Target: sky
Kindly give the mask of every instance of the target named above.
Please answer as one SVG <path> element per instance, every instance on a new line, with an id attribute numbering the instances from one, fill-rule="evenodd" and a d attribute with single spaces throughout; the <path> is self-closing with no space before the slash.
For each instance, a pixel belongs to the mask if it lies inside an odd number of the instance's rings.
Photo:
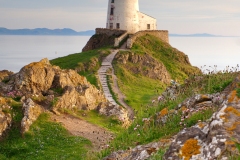
<path id="1" fill-rule="evenodd" d="M 11 29 L 30 28 L 48 28 L 52 29 L 59 28 L 70 28 L 78 31 L 93 30 L 96 28 L 104 28 L 106 23 L 107 10 L 108 0 L 0 0 L 0 27 L 3 27 Z M 240 0 L 139 0 L 140 11 L 156 18 L 159 30 L 167 30 L 171 33 L 183 34 L 204 33 L 208 33 L 217 35 L 234 36 L 240 36 Z"/>

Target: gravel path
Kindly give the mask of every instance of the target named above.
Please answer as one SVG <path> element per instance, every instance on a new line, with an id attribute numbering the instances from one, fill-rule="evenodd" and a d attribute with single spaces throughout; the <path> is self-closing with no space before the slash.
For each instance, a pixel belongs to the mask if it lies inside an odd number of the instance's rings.
<path id="1" fill-rule="evenodd" d="M 84 120 L 82 120 L 73 116 L 69 115 L 56 115 L 52 114 L 51 119 L 54 121 L 61 123 L 72 135 L 79 136 L 83 137 L 91 141 L 93 146 L 93 150 L 95 151 L 99 151 L 104 148 L 106 148 L 110 141 L 113 139 L 114 135 L 110 132 L 96 125 L 90 123 Z"/>

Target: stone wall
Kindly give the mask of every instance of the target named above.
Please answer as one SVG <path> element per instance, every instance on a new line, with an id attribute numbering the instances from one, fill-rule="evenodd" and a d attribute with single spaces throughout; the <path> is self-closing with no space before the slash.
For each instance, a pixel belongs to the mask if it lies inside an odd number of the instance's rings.
<path id="1" fill-rule="evenodd" d="M 83 51 L 87 51 L 91 50 L 96 49 L 107 46 L 115 46 L 115 43 L 118 46 L 122 39 L 126 38 L 121 36 L 127 32 L 124 30 L 110 29 L 100 28 L 96 28 L 95 31 L 95 35 L 92 36 L 82 50 Z"/>
<path id="2" fill-rule="evenodd" d="M 114 48 L 115 47 L 122 47 L 120 46 L 119 46 L 122 40 L 123 41 L 126 37 L 127 39 L 128 34 L 126 31 L 125 33 L 120 36 L 121 37 L 115 38 Z"/>
<path id="3" fill-rule="evenodd" d="M 126 30 L 112 29 L 100 28 L 96 28 L 95 30 L 95 34 L 105 34 L 109 36 L 114 36 L 112 35 L 116 36 L 120 36 L 126 32 Z"/>
<path id="4" fill-rule="evenodd" d="M 169 43 L 169 39 L 168 32 L 167 30 L 146 30 L 144 31 L 140 31 L 129 37 L 131 38 L 128 38 L 127 43 L 127 48 L 130 49 L 137 38 L 148 34 L 151 35 L 155 36 L 159 38 L 163 41 Z"/>

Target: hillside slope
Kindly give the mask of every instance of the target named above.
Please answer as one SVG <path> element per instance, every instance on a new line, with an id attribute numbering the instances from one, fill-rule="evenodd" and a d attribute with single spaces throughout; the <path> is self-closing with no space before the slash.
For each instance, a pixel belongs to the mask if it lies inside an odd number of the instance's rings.
<path id="1" fill-rule="evenodd" d="M 186 78 L 190 75 L 202 73 L 198 68 L 191 65 L 189 61 L 188 56 L 174 48 L 168 44 L 153 36 L 147 35 L 148 36 L 143 36 L 137 39 L 133 46 L 131 50 L 123 50 L 119 52 L 115 59 L 114 65 L 117 77 L 119 81 L 118 83 L 121 89 L 126 96 L 126 100 L 128 104 L 138 110 L 141 106 L 150 102 L 151 98 L 158 93 L 160 93 L 170 84 L 171 78 L 179 83 L 183 83 Z"/>

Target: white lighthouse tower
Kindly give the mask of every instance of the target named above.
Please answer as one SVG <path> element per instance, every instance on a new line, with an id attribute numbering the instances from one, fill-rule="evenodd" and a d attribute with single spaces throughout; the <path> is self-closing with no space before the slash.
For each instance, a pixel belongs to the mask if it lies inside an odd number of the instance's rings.
<path id="1" fill-rule="evenodd" d="M 149 16 L 143 13 L 139 12 L 139 5 L 138 0 L 109 0 L 107 16 L 107 29 L 116 29 L 125 30 L 132 34 L 142 30 L 156 30 L 157 28 L 157 24 L 156 19 Z"/>

